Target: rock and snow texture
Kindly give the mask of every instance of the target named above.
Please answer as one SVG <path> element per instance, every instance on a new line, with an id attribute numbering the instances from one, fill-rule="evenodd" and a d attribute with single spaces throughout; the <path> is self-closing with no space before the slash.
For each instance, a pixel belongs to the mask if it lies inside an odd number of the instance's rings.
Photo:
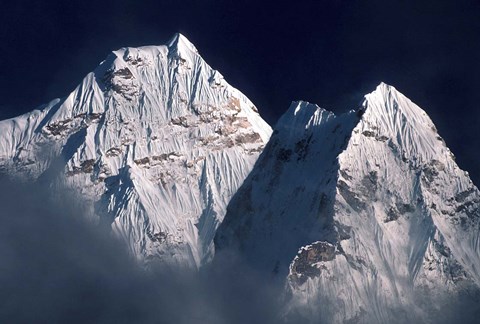
<path id="1" fill-rule="evenodd" d="M 250 101 L 204 62 L 193 45 L 179 33 L 167 45 L 122 49 L 114 52 L 66 98 L 55 100 L 28 114 L 0 122 L 0 172 L 24 179 L 48 183 L 53 190 L 69 188 L 86 199 L 95 221 L 108 226 L 126 241 L 133 255 L 143 262 L 158 260 L 168 266 L 196 268 L 212 259 L 214 251 L 213 238 L 218 249 L 235 248 L 250 264 L 264 272 L 286 279 L 286 317 L 324 320 L 329 322 L 376 323 L 417 320 L 435 322 L 435 315 L 459 295 L 476 304 L 480 302 L 480 193 L 464 171 L 460 170 L 426 113 L 392 87 L 382 84 L 366 97 L 362 108 L 338 116 L 307 102 L 295 102 L 278 123 L 271 138 L 271 129 L 261 118 Z"/>
<path id="2" fill-rule="evenodd" d="M 235 248 L 255 267 L 287 278 L 288 316 L 322 319 L 328 322 L 377 323 L 408 321 L 437 322 L 436 315 L 461 295 L 474 304 L 479 304 L 480 270 L 480 193 L 469 178 L 468 173 L 461 170 L 425 112 L 391 86 L 380 84 L 375 91 L 366 95 L 362 109 L 337 116 L 314 105 L 303 102 L 294 103 L 277 125 L 271 139 L 250 175 L 229 204 L 226 217 L 215 237 L 216 248 Z"/>
<path id="3" fill-rule="evenodd" d="M 214 232 L 224 216 L 227 204 L 250 171 L 271 133 L 271 128 L 262 120 L 253 104 L 241 93 L 229 85 L 220 74 L 205 63 L 195 48 L 184 36 L 178 34 L 166 45 L 115 50 L 94 72 L 88 74 L 77 88 L 64 99 L 57 99 L 30 113 L 0 123 L 0 171 L 31 180 L 45 181 L 53 187 L 70 188 L 86 197 L 96 221 L 111 226 L 116 233 L 125 239 L 132 252 L 140 261 L 159 260 L 166 264 L 184 267 L 197 267 L 212 258 Z"/>

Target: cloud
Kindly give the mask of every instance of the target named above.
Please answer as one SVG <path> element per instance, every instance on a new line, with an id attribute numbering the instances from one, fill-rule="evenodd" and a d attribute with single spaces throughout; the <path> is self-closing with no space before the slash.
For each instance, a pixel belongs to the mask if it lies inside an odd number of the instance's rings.
<path id="1" fill-rule="evenodd" d="M 218 262 L 213 266 L 200 272 L 169 272 L 153 266 L 149 271 L 139 268 L 133 259 L 126 253 L 127 249 L 105 229 L 98 228 L 85 221 L 89 211 L 82 209 L 82 202 L 78 198 L 66 195 L 55 201 L 51 199 L 46 188 L 39 185 L 18 184 L 5 179 L 0 180 L 0 322 L 50 323 L 55 322 L 82 323 L 88 322 L 109 323 L 276 323 L 281 310 L 278 303 L 281 287 L 270 283 L 235 258 L 228 258 L 229 262 Z"/>
<path id="2" fill-rule="evenodd" d="M 53 200 L 47 187 L 37 184 L 18 184 L 0 176 L 0 323 L 53 323 L 57 322 L 80 323 L 207 323 L 211 324 L 232 323 L 278 323 L 283 321 L 290 323 L 320 323 L 319 318 L 307 319 L 301 311 L 290 313 L 288 319 L 282 318 L 285 311 L 284 284 L 251 269 L 235 254 L 230 251 L 222 251 L 211 265 L 199 272 L 166 270 L 154 264 L 149 270 L 142 269 L 127 252 L 126 247 L 105 228 L 99 228 L 84 220 L 90 216 L 78 197 L 66 194 Z M 480 314 L 478 290 L 466 290 L 460 297 L 451 296 L 431 306 L 429 295 L 417 295 L 418 303 L 425 305 L 426 317 L 437 323 L 452 323 L 460 320 L 465 323 L 474 323 Z M 328 318 L 328 313 L 318 314 L 323 319 Z"/>

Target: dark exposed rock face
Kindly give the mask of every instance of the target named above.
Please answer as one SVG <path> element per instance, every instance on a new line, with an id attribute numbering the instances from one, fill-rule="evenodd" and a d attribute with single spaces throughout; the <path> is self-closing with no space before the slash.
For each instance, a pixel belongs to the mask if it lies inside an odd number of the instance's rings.
<path id="1" fill-rule="evenodd" d="M 304 283 L 309 278 L 320 275 L 322 267 L 321 263 L 333 260 L 337 254 L 335 246 L 327 242 L 321 242 L 319 241 L 302 248 L 292 263 L 290 270 L 290 278 L 300 284 Z"/>
<path id="2" fill-rule="evenodd" d="M 76 174 L 83 173 L 92 173 L 94 169 L 95 164 L 95 160 L 93 159 L 89 159 L 91 160 L 87 160 L 83 161 L 79 167 L 73 167 L 73 170 L 65 172 L 67 176 L 72 176 Z"/>

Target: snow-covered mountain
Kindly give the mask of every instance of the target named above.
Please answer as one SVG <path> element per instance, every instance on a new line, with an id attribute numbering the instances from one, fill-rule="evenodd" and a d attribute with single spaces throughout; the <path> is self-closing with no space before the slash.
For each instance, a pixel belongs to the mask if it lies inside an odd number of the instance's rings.
<path id="1" fill-rule="evenodd" d="M 462 171 L 426 113 L 391 86 L 380 84 L 375 91 L 365 96 L 363 107 L 339 116 L 306 102 L 295 102 L 279 121 L 268 144 L 252 171 L 228 206 L 226 216 L 215 237 L 216 249 L 235 248 L 252 265 L 266 273 L 272 273 L 286 279 L 287 300 L 286 315 L 338 323 L 437 322 L 436 316 L 462 297 L 479 305 L 480 269 L 480 193 L 470 179 L 467 172 Z"/>
<path id="2" fill-rule="evenodd" d="M 211 261 L 216 249 L 237 251 L 243 260 L 261 272 L 285 282 L 285 318 L 343 323 L 436 322 L 438 314 L 450 306 L 453 299 L 480 305 L 480 193 L 464 171 L 460 169 L 426 113 L 391 86 L 380 84 L 375 91 L 366 96 L 362 107 L 339 116 L 306 102 L 294 102 L 273 130 L 262 120 L 253 104 L 203 61 L 196 49 L 184 36 L 177 34 L 167 45 L 123 49 L 112 52 L 68 97 L 54 100 L 30 113 L 0 122 L 0 172 L 28 181 L 42 182 L 56 192 L 68 189 L 85 200 L 93 222 L 109 227 L 126 242 L 132 254 L 142 263 L 156 262 L 176 268 L 197 268 Z"/>
<path id="3" fill-rule="evenodd" d="M 94 221 L 111 226 L 115 233 L 124 238 L 132 252 L 140 261 L 159 260 L 167 265 L 196 268 L 213 257 L 213 239 L 215 231 L 224 216 L 227 203 L 248 174 L 271 134 L 271 128 L 262 120 L 253 104 L 241 93 L 228 84 L 219 72 L 213 69 L 203 60 L 194 46 L 183 36 L 177 33 L 167 45 L 135 48 L 123 48 L 112 53 L 93 72 L 88 74 L 77 88 L 64 99 L 56 99 L 34 111 L 18 117 L 0 122 L 0 171 L 28 180 L 38 180 L 60 189 L 70 188 L 87 200 Z"/>

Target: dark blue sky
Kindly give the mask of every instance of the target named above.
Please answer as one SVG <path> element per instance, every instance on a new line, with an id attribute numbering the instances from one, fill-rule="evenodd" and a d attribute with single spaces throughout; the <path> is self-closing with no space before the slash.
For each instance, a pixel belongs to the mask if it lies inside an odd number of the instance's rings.
<path id="1" fill-rule="evenodd" d="M 8 118 L 28 111 L 56 97 L 65 96 L 112 50 L 122 47 L 165 43 L 175 32 L 180 31 L 193 42 L 207 62 L 222 73 L 229 82 L 247 95 L 258 107 L 263 117 L 273 125 L 292 100 L 304 99 L 339 113 L 356 106 L 364 94 L 373 90 L 381 80 L 393 85 L 427 111 L 457 158 L 459 165 L 471 173 L 476 183 L 480 184 L 480 62 L 480 2 L 463 0 L 409 1 L 346 0 L 278 2 L 268 1 L 194 1 L 154 0 L 62 1 L 6 0 L 0 13 L 0 118 Z"/>

